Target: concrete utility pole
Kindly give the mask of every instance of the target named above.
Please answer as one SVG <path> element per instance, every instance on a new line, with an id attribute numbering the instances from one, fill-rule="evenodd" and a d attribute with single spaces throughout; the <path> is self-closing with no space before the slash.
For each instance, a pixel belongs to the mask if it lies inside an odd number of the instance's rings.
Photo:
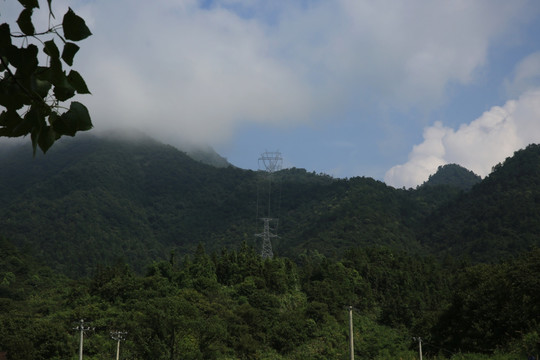
<path id="1" fill-rule="evenodd" d="M 419 349 L 419 359 L 422 360 L 422 341 L 421 337 L 413 337 L 413 340 L 418 341 Z"/>
<path id="2" fill-rule="evenodd" d="M 349 306 L 349 321 L 350 341 L 350 360 L 354 360 L 354 342 L 353 323 L 353 307 L 351 306 Z"/>
<path id="3" fill-rule="evenodd" d="M 127 334 L 127 332 L 125 331 L 111 331 L 110 334 L 112 339 L 113 339 L 117 341 L 117 345 L 116 360 L 119 360 L 120 347 L 120 343 L 121 341 L 125 341 L 125 337 Z"/>
<path id="4" fill-rule="evenodd" d="M 80 325 L 73 329 L 80 332 L 80 336 L 79 355 L 79 360 L 82 360 L 83 358 L 83 344 L 84 332 L 86 331 L 93 330 L 93 328 L 84 326 L 84 321 L 82 318 L 80 321 Z"/>

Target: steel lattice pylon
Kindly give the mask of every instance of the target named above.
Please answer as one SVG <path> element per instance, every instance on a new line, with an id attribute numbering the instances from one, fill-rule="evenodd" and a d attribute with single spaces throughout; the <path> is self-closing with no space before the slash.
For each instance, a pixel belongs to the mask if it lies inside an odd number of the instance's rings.
<path id="1" fill-rule="evenodd" d="M 266 152 L 260 155 L 259 162 L 259 166 L 261 169 L 261 162 L 264 168 L 263 170 L 269 173 L 274 173 L 272 172 L 278 171 L 282 169 L 283 160 L 279 151 L 274 152 L 270 152 L 266 151 Z"/>
<path id="2" fill-rule="evenodd" d="M 271 242 L 271 240 L 269 239 L 277 237 L 277 235 L 270 232 L 270 227 L 269 225 L 270 221 L 277 221 L 277 219 L 267 218 L 261 218 L 264 222 L 264 228 L 263 233 L 257 234 L 255 236 L 264 238 L 263 239 L 262 244 L 262 251 L 261 255 L 263 259 L 269 258 L 273 258 L 273 252 Z"/>
<path id="3" fill-rule="evenodd" d="M 271 239 L 272 238 L 278 237 L 278 235 L 271 232 L 270 226 L 270 222 L 275 223 L 274 230 L 277 230 L 278 218 L 271 213 L 277 210 L 273 208 L 272 203 L 276 204 L 275 199 L 276 196 L 281 197 L 280 192 L 277 194 L 272 194 L 272 187 L 273 173 L 282 169 L 283 160 L 280 152 L 267 152 L 263 153 L 258 160 L 259 164 L 259 170 L 262 170 L 264 178 L 268 187 L 267 202 L 267 206 L 263 206 L 264 216 L 259 218 L 259 192 L 257 192 L 257 217 L 264 223 L 263 232 L 255 235 L 262 238 L 262 250 L 261 255 L 263 259 L 272 258 L 273 254 Z M 279 209 L 280 198 L 278 198 L 277 204 Z"/>

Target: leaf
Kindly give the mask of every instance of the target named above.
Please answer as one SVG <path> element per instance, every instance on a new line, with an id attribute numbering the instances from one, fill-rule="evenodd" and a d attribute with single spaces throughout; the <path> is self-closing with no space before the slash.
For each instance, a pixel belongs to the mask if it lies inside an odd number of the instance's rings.
<path id="1" fill-rule="evenodd" d="M 35 31 L 31 18 L 33 10 L 30 8 L 25 8 L 20 14 L 18 20 L 17 18 L 17 23 L 22 32 L 26 35 L 32 35 L 36 32 Z"/>
<path id="2" fill-rule="evenodd" d="M 3 49 L 8 49 L 11 45 L 10 26 L 6 23 L 4 23 L 0 25 L 0 49 L 1 53 L 5 53 Z"/>
<path id="3" fill-rule="evenodd" d="M 58 101 L 65 101 L 70 98 L 74 96 L 75 92 L 75 88 L 69 82 L 65 73 L 62 69 L 62 65 L 60 60 L 55 58 L 51 58 L 50 69 L 43 74 L 39 76 L 40 79 L 50 81 L 54 86 L 53 94 L 54 94 Z"/>
<path id="4" fill-rule="evenodd" d="M 36 70 L 38 66 L 38 55 L 39 51 L 36 45 L 30 44 L 27 48 L 23 48 L 19 49 L 15 47 L 12 47 L 11 51 L 8 52 L 8 56 L 11 64 L 16 67 L 18 71 L 28 76 Z"/>
<path id="5" fill-rule="evenodd" d="M 67 42 L 64 46 L 62 54 L 62 59 L 70 66 L 74 65 L 73 64 L 73 58 L 80 48 L 79 46 L 73 43 L 69 42 Z"/>
<path id="6" fill-rule="evenodd" d="M 82 40 L 88 37 L 92 34 L 86 25 L 84 19 L 75 14 L 70 7 L 64 16 L 62 24 L 65 38 L 69 40 L 78 41 Z"/>
<path id="7" fill-rule="evenodd" d="M 61 85 L 55 85 L 53 92 L 56 98 L 60 101 L 65 101 L 69 99 L 75 95 L 75 90 L 69 83 L 66 77 L 66 82 Z"/>
<path id="8" fill-rule="evenodd" d="M 77 93 L 82 94 L 90 94 L 90 92 L 84 80 L 80 74 L 76 71 L 75 70 L 71 70 L 67 77 L 67 78 L 69 82 L 75 89 Z"/>
<path id="9" fill-rule="evenodd" d="M 15 127 L 16 125 L 22 121 L 22 119 L 18 113 L 14 110 L 6 110 L 8 111 L 3 111 L 0 115 L 0 126 L 4 127 L 7 129 L 11 129 Z"/>
<path id="10" fill-rule="evenodd" d="M 74 136 L 77 131 L 83 131 L 91 129 L 93 127 L 89 113 L 87 109 L 83 104 L 75 101 L 71 103 L 69 110 L 58 117 L 51 124 L 54 130 L 58 133 L 64 135 Z"/>
<path id="11" fill-rule="evenodd" d="M 31 136 L 33 151 L 33 155 L 35 156 L 38 143 L 40 138 L 45 131 L 46 133 L 48 127 L 44 115 L 37 106 L 32 106 L 26 115 L 24 120 L 28 121 L 31 125 Z M 44 141 L 46 146 L 47 141 Z"/>
<path id="12" fill-rule="evenodd" d="M 62 64 L 60 60 L 57 58 L 51 58 L 48 74 L 48 78 L 51 83 L 56 86 L 57 85 L 61 85 L 65 80 L 65 73 L 62 68 Z"/>
<path id="13" fill-rule="evenodd" d="M 7 76 L 0 80 L 0 105 L 4 107 L 9 110 L 16 110 L 21 108 L 29 100 L 28 96 L 14 80 L 11 76 Z"/>
<path id="14" fill-rule="evenodd" d="M 60 56 L 59 50 L 55 43 L 53 39 L 50 40 L 45 42 L 44 45 L 44 52 L 52 58 L 59 58 Z"/>
<path id="15" fill-rule="evenodd" d="M 27 9 L 39 8 L 39 5 L 38 0 L 18 0 L 20 4 L 24 6 Z M 48 0 L 49 2 L 52 0 Z"/>
<path id="16" fill-rule="evenodd" d="M 48 152 L 47 151 L 54 143 L 60 136 L 56 133 L 52 127 L 48 126 L 46 126 L 40 133 L 38 137 L 37 142 L 40 148 L 43 152 L 44 153 Z"/>
<path id="17" fill-rule="evenodd" d="M 37 111 L 32 107 L 26 114 L 22 120 L 14 127 L 12 132 L 12 136 L 17 137 L 26 135 L 32 131 L 36 124 L 39 124 L 39 115 Z"/>
<path id="18" fill-rule="evenodd" d="M 50 82 L 45 80 L 40 79 L 39 76 L 34 75 L 33 77 L 32 75 L 32 90 L 38 94 L 41 98 L 44 98 L 48 95 L 49 91 L 52 86 Z"/>

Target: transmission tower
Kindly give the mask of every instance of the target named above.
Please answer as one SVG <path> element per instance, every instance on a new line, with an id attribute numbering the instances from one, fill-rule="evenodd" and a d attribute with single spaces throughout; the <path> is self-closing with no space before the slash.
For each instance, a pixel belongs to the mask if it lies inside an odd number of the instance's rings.
<path id="1" fill-rule="evenodd" d="M 271 152 L 265 151 L 258 160 L 259 166 L 263 180 L 263 185 L 264 192 L 262 197 L 257 190 L 257 218 L 263 221 L 263 232 L 254 236 L 262 238 L 262 250 L 261 255 L 263 259 L 272 258 L 273 254 L 271 239 L 279 236 L 272 232 L 270 224 L 272 223 L 275 225 L 273 230 L 277 232 L 279 220 L 276 216 L 280 205 L 280 190 L 278 187 L 278 193 L 272 191 L 272 184 L 275 172 L 282 169 L 283 160 L 279 151 Z M 260 209 L 263 215 L 259 218 L 259 213 Z"/>

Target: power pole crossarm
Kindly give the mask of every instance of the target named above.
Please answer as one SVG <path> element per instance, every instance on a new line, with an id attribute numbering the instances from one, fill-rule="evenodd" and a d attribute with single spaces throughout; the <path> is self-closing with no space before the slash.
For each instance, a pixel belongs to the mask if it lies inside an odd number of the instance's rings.
<path id="1" fill-rule="evenodd" d="M 413 340 L 418 341 L 419 353 L 419 359 L 422 360 L 422 341 L 421 337 L 413 337 Z"/>
<path id="2" fill-rule="evenodd" d="M 80 325 L 73 329 L 80 332 L 79 357 L 79 360 L 82 360 L 83 358 L 83 348 L 84 332 L 92 330 L 94 330 L 95 329 L 84 325 L 84 321 L 82 318 L 80 321 Z"/>
<path id="3" fill-rule="evenodd" d="M 125 331 L 111 331 L 110 334 L 112 339 L 116 341 L 117 341 L 117 345 L 116 360 L 119 360 L 120 348 L 120 343 L 121 341 L 125 341 L 125 336 L 126 338 L 127 332 Z"/>

